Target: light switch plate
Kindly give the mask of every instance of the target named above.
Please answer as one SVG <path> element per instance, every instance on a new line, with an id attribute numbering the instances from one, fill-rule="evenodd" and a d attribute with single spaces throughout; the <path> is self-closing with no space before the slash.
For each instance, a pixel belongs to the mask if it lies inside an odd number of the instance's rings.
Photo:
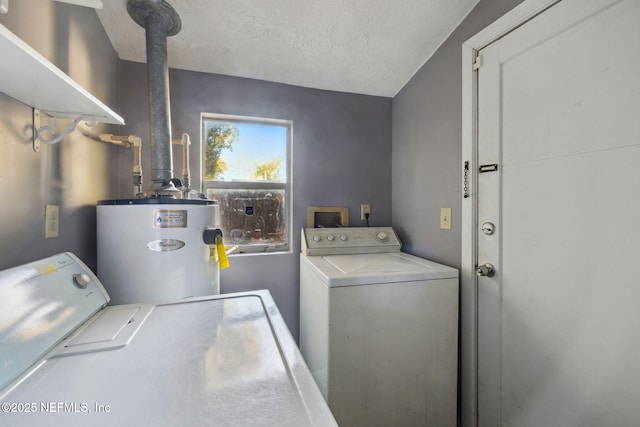
<path id="1" fill-rule="evenodd" d="M 451 208 L 441 208 L 440 211 L 440 228 L 443 229 L 450 230 L 451 228 Z"/>

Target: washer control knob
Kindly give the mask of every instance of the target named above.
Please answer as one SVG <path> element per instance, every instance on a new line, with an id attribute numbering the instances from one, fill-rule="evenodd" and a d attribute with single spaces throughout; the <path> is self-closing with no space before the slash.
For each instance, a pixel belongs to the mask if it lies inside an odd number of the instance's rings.
<path id="1" fill-rule="evenodd" d="M 332 235 L 328 235 L 327 238 L 328 241 L 334 241 L 335 237 Z"/>
<path id="2" fill-rule="evenodd" d="M 315 242 L 319 242 L 321 239 L 322 238 L 318 235 L 314 235 L 313 238 L 313 239 Z"/>
<path id="3" fill-rule="evenodd" d="M 340 237 L 340 238 L 342 241 L 346 241 L 348 240 L 348 236 L 346 234 L 342 234 Z"/>
<path id="4" fill-rule="evenodd" d="M 73 281 L 76 286 L 82 289 L 85 289 L 91 283 L 91 279 L 87 274 L 83 273 L 77 273 L 73 275 Z"/>
<path id="5" fill-rule="evenodd" d="M 387 241 L 388 237 L 388 235 L 386 232 L 382 231 L 381 231 L 377 233 L 376 238 L 381 241 L 383 242 Z"/>

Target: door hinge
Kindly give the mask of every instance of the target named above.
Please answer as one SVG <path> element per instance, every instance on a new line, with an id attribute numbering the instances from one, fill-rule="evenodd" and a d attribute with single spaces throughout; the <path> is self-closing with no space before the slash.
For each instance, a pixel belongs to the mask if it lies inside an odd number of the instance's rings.
<path id="1" fill-rule="evenodd" d="M 475 59 L 472 65 L 472 69 L 473 71 L 477 71 L 483 64 L 483 59 L 482 55 L 478 55 Z"/>

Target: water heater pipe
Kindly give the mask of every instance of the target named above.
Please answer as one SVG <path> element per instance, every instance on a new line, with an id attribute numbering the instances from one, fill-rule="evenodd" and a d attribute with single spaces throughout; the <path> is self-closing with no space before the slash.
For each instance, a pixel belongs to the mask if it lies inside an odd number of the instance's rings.
<path id="1" fill-rule="evenodd" d="M 129 0 L 127 4 L 128 13 L 136 23 L 145 28 L 146 40 L 148 85 L 150 112 L 151 138 L 151 169 L 152 191 L 159 191 L 164 190 L 175 191 L 175 187 L 170 181 L 173 177 L 171 143 L 171 132 L 167 51 L 167 37 L 177 34 L 181 28 L 180 18 L 173 8 L 164 0 Z"/>
<path id="2" fill-rule="evenodd" d="M 187 189 L 190 187 L 190 180 L 189 157 L 189 152 L 190 138 L 187 133 L 183 133 L 181 143 L 183 150 L 183 159 L 182 182 L 182 186 Z"/>
<path id="3" fill-rule="evenodd" d="M 133 196 L 135 197 L 142 193 L 143 178 L 142 175 L 141 150 L 141 138 L 135 135 L 121 136 L 116 136 L 112 134 L 100 134 L 99 138 L 101 141 L 110 143 L 127 148 L 133 147 L 134 160 L 133 161 L 133 187 L 134 185 Z"/>

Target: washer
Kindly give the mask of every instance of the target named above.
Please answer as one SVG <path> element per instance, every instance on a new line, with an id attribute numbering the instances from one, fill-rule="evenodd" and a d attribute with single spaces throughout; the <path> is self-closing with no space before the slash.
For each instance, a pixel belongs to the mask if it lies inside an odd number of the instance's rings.
<path id="1" fill-rule="evenodd" d="M 456 426 L 457 401 L 458 303 L 458 270 L 401 252 L 401 242 L 391 227 L 329 229 L 306 228 L 302 230 L 302 251 L 300 259 L 300 349 L 339 426 Z"/>
<path id="2" fill-rule="evenodd" d="M 107 306 L 109 296 L 95 275 L 75 255 L 64 253 L 0 272 L 0 400 L 2 425 L 21 426 L 99 426 L 132 425 L 174 426 L 178 425 L 328 427 L 337 426 L 277 308 L 268 291 L 261 291 L 185 299 L 168 302 Z"/>

